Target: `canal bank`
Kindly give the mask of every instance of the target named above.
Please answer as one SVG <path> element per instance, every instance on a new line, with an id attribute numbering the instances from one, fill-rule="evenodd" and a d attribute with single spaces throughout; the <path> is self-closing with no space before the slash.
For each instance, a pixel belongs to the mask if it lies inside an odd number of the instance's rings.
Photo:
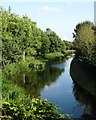
<path id="1" fill-rule="evenodd" d="M 96 74 L 92 72 L 94 71 L 90 70 L 90 68 L 87 68 L 89 67 L 85 65 L 74 58 L 71 63 L 70 72 L 71 78 L 72 76 L 73 81 L 80 85 L 80 86 L 88 92 L 95 97 L 96 97 Z"/>

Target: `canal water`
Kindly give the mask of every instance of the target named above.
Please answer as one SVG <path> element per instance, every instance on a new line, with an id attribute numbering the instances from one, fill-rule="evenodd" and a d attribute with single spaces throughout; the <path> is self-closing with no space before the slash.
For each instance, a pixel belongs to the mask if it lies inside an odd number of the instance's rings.
<path id="1" fill-rule="evenodd" d="M 89 115 L 88 116 L 91 114 L 92 116 L 96 110 L 96 100 L 95 102 L 94 97 L 92 100 L 92 96 L 81 88 L 81 87 L 74 83 L 70 75 L 70 68 L 71 62 L 73 58 L 70 58 L 70 59 L 63 63 L 59 64 L 55 64 L 51 66 L 53 69 L 57 69 L 63 71 L 58 75 L 56 76 L 55 81 L 48 85 L 45 85 L 45 86 L 42 90 L 40 94 L 40 95 L 42 99 L 46 99 L 47 97 L 48 101 L 55 103 L 57 106 L 57 107 L 61 108 L 60 111 L 61 113 L 65 113 L 70 114 L 74 117 L 72 118 L 80 118 L 85 115 Z M 52 74 L 53 73 L 50 73 L 50 77 Z M 54 74 L 55 76 L 55 73 Z"/>
<path id="2" fill-rule="evenodd" d="M 53 64 L 43 71 L 30 71 L 23 73 L 21 73 L 15 77 L 13 81 L 20 87 L 24 89 L 28 95 L 35 96 L 40 96 L 42 100 L 43 99 L 47 99 L 49 102 L 53 102 L 56 106 L 60 108 L 60 112 L 66 114 L 71 114 L 73 118 L 81 118 L 87 116 L 88 119 L 87 120 L 96 120 L 96 99 L 83 89 L 75 83 L 73 81 L 70 75 L 70 69 L 73 58 L 70 58 L 65 62 L 57 64 Z M 92 118 L 93 119 L 90 118 L 94 116 L 94 119 Z M 85 120 L 87 119 L 83 119 Z"/>
<path id="3" fill-rule="evenodd" d="M 52 65 L 53 68 L 56 69 L 54 68 L 61 69 L 62 71 L 62 73 L 58 76 L 57 76 L 56 80 L 49 85 L 45 85 L 44 89 L 42 90 L 40 95 L 42 99 L 43 99 L 47 98 L 49 102 L 50 101 L 54 103 L 60 108 L 61 108 L 61 113 L 66 113 L 71 114 L 75 117 L 80 117 L 84 111 L 83 107 L 80 105 L 78 101 L 76 101 L 73 91 L 74 84 L 70 76 L 70 64 L 72 60 L 72 58 L 70 59 L 65 62 L 60 64 L 56 64 Z M 51 72 L 50 76 L 52 74 Z"/>

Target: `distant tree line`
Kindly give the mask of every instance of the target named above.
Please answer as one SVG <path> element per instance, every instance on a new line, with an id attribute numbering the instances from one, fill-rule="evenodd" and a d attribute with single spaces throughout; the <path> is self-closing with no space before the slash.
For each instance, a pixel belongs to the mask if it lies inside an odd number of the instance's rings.
<path id="1" fill-rule="evenodd" d="M 79 60 L 84 62 L 84 63 L 92 65 L 96 67 L 96 28 L 95 28 L 93 23 L 89 21 L 87 21 L 77 24 L 75 29 L 74 30 L 73 36 L 74 38 L 74 45 L 76 49 L 76 56 Z"/>

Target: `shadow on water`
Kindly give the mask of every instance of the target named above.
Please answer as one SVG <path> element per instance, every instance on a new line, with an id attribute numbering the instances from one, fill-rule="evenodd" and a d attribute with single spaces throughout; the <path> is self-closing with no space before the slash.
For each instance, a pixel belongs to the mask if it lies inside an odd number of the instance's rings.
<path id="1" fill-rule="evenodd" d="M 82 108 L 83 106 L 84 112 L 81 116 L 81 120 L 96 120 L 96 96 L 93 95 L 96 95 L 94 91 L 96 90 L 96 84 L 92 84 L 95 82 L 93 81 L 92 80 L 90 84 L 90 80 L 89 80 L 91 75 L 89 75 L 88 74 L 89 71 L 89 74 L 91 74 L 91 72 L 82 66 L 81 63 L 77 63 L 76 60 L 73 59 L 73 60 L 70 67 L 70 73 L 72 78 L 74 82 L 73 83 L 73 93 L 76 100 L 79 104 Z M 93 74 L 92 72 L 92 74 L 93 78 L 95 78 Z M 85 74 L 87 74 L 87 78 L 86 76 Z M 78 73 L 79 70 L 79 75 Z M 93 80 L 94 80 L 94 79 L 90 79 Z M 88 82 L 87 80 L 88 78 Z M 89 85 L 88 83 L 89 81 Z"/>
<path id="2" fill-rule="evenodd" d="M 60 69 L 51 67 L 47 68 L 46 70 L 42 71 L 32 71 L 24 73 L 20 73 L 13 77 L 12 80 L 12 81 L 16 82 L 14 83 L 23 88 L 24 88 L 25 91 L 27 95 L 31 95 L 36 97 L 39 96 L 40 96 L 40 92 L 44 89 L 45 86 L 50 86 L 50 84 L 51 84 L 57 80 L 58 78 L 62 73 L 63 71 L 64 73 L 64 68 Z"/>

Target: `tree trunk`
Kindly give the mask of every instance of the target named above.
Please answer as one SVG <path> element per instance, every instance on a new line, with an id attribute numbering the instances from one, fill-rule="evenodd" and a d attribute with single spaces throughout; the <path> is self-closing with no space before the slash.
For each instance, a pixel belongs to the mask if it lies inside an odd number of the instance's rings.
<path id="1" fill-rule="evenodd" d="M 23 51 L 23 62 L 25 62 L 25 51 Z"/>
<path id="2" fill-rule="evenodd" d="M 23 74 L 23 81 L 24 85 L 26 81 L 25 78 L 25 74 Z"/>

